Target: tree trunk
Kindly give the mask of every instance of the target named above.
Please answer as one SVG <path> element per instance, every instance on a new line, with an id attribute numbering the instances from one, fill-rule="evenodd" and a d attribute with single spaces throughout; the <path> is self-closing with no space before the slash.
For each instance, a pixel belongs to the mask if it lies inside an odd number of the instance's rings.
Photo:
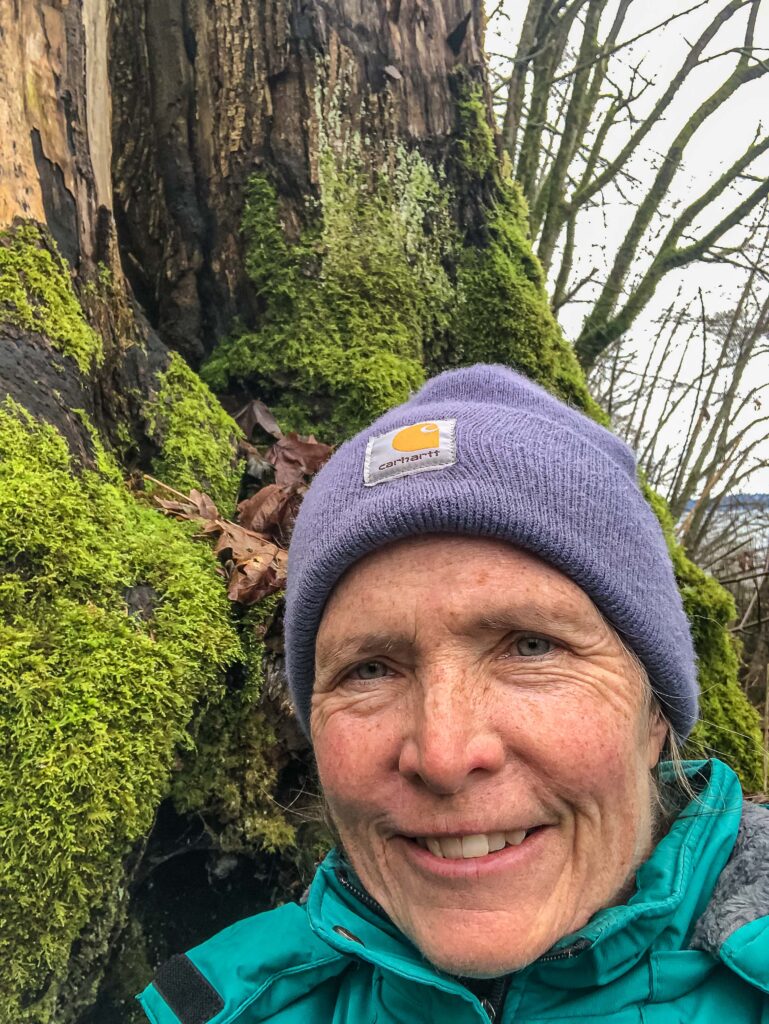
<path id="1" fill-rule="evenodd" d="M 483 62 L 481 0 L 391 0 L 387 3 L 204 0 L 0 0 L 0 399 L 0 676 L 0 791 L 19 795 L 0 809 L 0 840 L 8 873 L 3 918 L 0 1024 L 96 1024 L 137 1019 L 132 998 L 159 960 L 202 939 L 216 927 L 298 892 L 321 848 L 318 829 L 285 811 L 310 784 L 306 745 L 289 718 L 282 682 L 275 600 L 246 613 L 229 604 L 210 549 L 150 506 L 141 470 L 182 491 L 201 487 L 232 515 L 246 466 L 236 460 L 241 432 L 205 383 L 211 384 L 231 411 L 252 397 L 268 401 L 282 424 L 336 442 L 411 392 L 430 371 L 480 360 L 508 362 L 599 418 L 575 359 L 549 312 L 542 276 L 527 239 L 526 212 L 516 187 L 500 173 Z"/>
<path id="2" fill-rule="evenodd" d="M 429 5 L 413 0 L 366 5 L 342 1 L 322 5 L 271 0 L 258 4 L 242 0 L 213 5 L 199 0 L 161 0 L 152 4 L 134 2 L 118 5 L 114 13 L 112 79 L 115 112 L 115 209 L 128 276 L 164 338 L 192 361 L 199 362 L 236 315 L 252 318 L 255 308 L 245 279 L 240 231 L 246 185 L 255 171 L 268 173 L 283 201 L 281 209 L 291 233 L 305 220 L 305 200 L 318 191 L 320 150 L 329 115 L 343 116 L 343 133 L 419 147 L 439 164 L 446 158 L 455 127 L 456 111 L 451 75 L 462 68 L 482 83 L 481 8 L 479 0 L 449 0 Z"/>

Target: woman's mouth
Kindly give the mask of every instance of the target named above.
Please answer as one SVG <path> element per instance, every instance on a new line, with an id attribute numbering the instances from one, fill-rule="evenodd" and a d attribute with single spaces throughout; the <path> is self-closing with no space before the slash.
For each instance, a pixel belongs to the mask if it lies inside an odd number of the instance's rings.
<path id="1" fill-rule="evenodd" d="M 434 876 L 457 880 L 468 879 L 475 880 L 498 871 L 517 870 L 542 854 L 542 842 L 547 843 L 547 835 L 553 831 L 552 826 L 540 825 L 527 829 L 518 829 L 502 832 L 443 835 L 407 836 L 403 835 L 393 837 L 393 841 L 402 844 L 401 848 L 409 861 L 416 867 Z"/>
<path id="2" fill-rule="evenodd" d="M 512 831 L 483 833 L 459 836 L 432 836 L 416 837 L 414 841 L 424 849 L 428 850 L 436 857 L 455 860 L 480 858 L 501 850 L 508 846 L 519 846 L 531 830 L 517 829 Z"/>

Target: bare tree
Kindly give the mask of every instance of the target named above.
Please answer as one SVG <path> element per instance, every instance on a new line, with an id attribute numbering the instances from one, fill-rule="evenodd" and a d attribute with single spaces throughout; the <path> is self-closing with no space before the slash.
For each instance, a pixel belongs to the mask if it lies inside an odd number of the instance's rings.
<path id="1" fill-rule="evenodd" d="M 767 285 L 767 230 L 755 227 L 753 242 L 739 257 L 748 270 L 734 309 L 708 315 L 702 292 L 690 303 L 681 303 L 679 294 L 660 316 L 654 341 L 644 362 L 618 340 L 596 361 L 591 378 L 592 388 L 611 415 L 616 430 L 637 450 L 640 464 L 651 484 L 666 496 L 677 523 L 677 532 L 689 555 L 732 593 L 736 614 L 730 629 L 740 641 L 741 663 L 740 680 L 746 696 L 764 715 L 766 729 L 767 675 L 769 668 L 769 494 L 740 493 L 755 470 L 769 466 L 769 459 L 759 455 L 766 446 L 768 416 L 763 412 L 764 395 L 769 385 L 765 371 L 769 325 L 769 289 Z"/>
<path id="2" fill-rule="evenodd" d="M 682 305 L 676 300 L 661 315 L 656 336 L 642 369 L 637 369 L 635 354 L 625 351 L 617 340 L 595 365 L 590 379 L 595 392 L 612 416 L 615 426 L 638 452 L 639 461 L 651 484 L 663 493 L 678 524 L 678 534 L 691 558 L 710 567 L 724 555 L 723 546 L 734 529 L 719 513 L 754 471 L 769 464 L 761 452 L 766 440 L 769 417 L 762 408 L 769 381 L 752 371 L 769 352 L 766 342 L 769 331 L 769 288 L 767 284 L 769 261 L 769 232 L 765 225 L 765 210 L 760 210 L 752 229 L 752 240 L 741 255 L 748 268 L 734 309 L 708 314 L 702 293 L 692 302 Z M 696 344 L 701 347 L 697 371 L 686 368 Z"/>
<path id="3" fill-rule="evenodd" d="M 699 260 L 728 259 L 738 247 L 730 234 L 769 196 L 769 177 L 760 173 L 760 158 L 769 148 L 769 136 L 757 121 L 753 138 L 723 171 L 714 170 L 700 190 L 678 201 L 689 144 L 741 90 L 769 73 L 754 36 L 762 0 L 731 0 L 714 5 L 708 0 L 680 3 L 640 31 L 633 28 L 645 7 L 636 0 L 529 0 L 516 42 L 506 52 L 493 54 L 494 90 L 502 120 L 502 140 L 529 206 L 531 231 L 542 265 L 552 281 L 553 309 L 583 300 L 588 308 L 575 345 L 581 361 L 588 370 L 602 353 L 626 332 L 647 305 L 664 275 Z M 616 249 L 605 253 L 607 267 L 578 266 L 583 215 L 595 209 L 606 211 L 614 203 L 628 207 L 632 216 Z M 711 10 L 698 34 L 686 46 L 679 65 L 666 83 L 656 81 L 644 58 L 635 56 L 640 40 L 649 53 L 660 34 L 681 18 L 704 15 Z M 666 118 L 680 119 L 680 98 L 702 67 L 711 64 L 725 71 L 686 112 L 671 141 L 657 154 L 654 131 Z M 510 13 L 504 3 L 495 12 L 498 21 Z M 589 299 L 578 298 L 593 284 Z M 732 38 L 737 27 L 740 34 L 736 46 Z"/>
<path id="4" fill-rule="evenodd" d="M 741 641 L 741 682 L 748 699 L 764 714 L 765 729 L 769 723 L 766 718 L 767 673 L 769 669 L 769 494 L 736 495 L 724 503 L 711 525 L 705 546 L 713 573 L 734 597 L 737 614 L 731 630 Z"/>

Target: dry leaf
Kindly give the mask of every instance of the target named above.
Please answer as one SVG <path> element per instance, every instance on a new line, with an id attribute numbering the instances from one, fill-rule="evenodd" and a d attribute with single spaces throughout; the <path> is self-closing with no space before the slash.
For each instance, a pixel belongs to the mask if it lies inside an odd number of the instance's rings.
<path id="1" fill-rule="evenodd" d="M 217 507 L 211 498 L 206 494 L 193 489 L 190 492 L 190 499 L 195 503 L 199 510 L 199 515 L 203 518 L 210 520 L 216 520 L 220 517 Z"/>
<path id="2" fill-rule="evenodd" d="M 221 534 L 214 549 L 216 554 L 222 556 L 225 561 L 230 558 L 237 563 L 245 562 L 257 557 L 264 551 L 265 547 L 272 549 L 275 545 L 267 538 L 228 521 L 218 520 L 217 525 L 221 530 Z"/>
<path id="3" fill-rule="evenodd" d="M 227 579 L 229 599 L 249 605 L 285 587 L 288 558 L 285 544 L 306 487 L 304 476 L 313 472 L 328 456 L 331 449 L 314 441 L 300 439 L 295 435 L 289 439 L 281 438 L 278 445 L 288 440 L 278 457 L 286 474 L 298 478 L 290 485 L 270 484 L 239 505 L 240 524 L 219 518 L 218 509 L 208 495 L 196 490 L 185 495 L 152 478 L 147 478 L 171 495 L 173 499 L 154 498 L 155 502 L 165 514 L 200 524 L 200 536 L 215 541 L 214 550 L 222 564 L 216 571 Z"/>
<path id="4" fill-rule="evenodd" d="M 286 575 L 287 553 L 276 545 L 267 545 L 258 556 L 237 566 L 230 577 L 228 595 L 231 600 L 246 604 L 252 604 L 281 589 L 285 585 Z"/>
<path id="5" fill-rule="evenodd" d="M 286 510 L 295 494 L 295 488 L 287 488 L 273 483 L 262 488 L 249 498 L 238 504 L 238 522 L 247 529 L 259 532 L 267 533 L 274 528 L 279 528 L 284 519 Z"/>
<path id="6" fill-rule="evenodd" d="M 234 418 L 245 434 L 246 438 L 250 439 L 255 426 L 261 427 L 265 432 L 278 439 L 284 437 L 281 429 L 272 413 L 264 403 L 258 400 L 252 400 L 237 413 Z"/>
<path id="7" fill-rule="evenodd" d="M 171 501 L 155 497 L 156 504 L 165 512 L 180 518 L 192 520 L 198 519 L 209 520 L 217 520 L 219 515 L 217 507 L 209 496 L 193 488 L 187 498 L 180 495 L 181 500 Z"/>
<path id="8" fill-rule="evenodd" d="M 314 438 L 302 439 L 295 433 L 290 433 L 277 441 L 266 454 L 266 458 L 275 468 L 275 480 L 277 484 L 289 486 L 303 483 L 305 478 L 313 476 L 327 460 L 333 451 L 332 447 L 315 441 Z"/>

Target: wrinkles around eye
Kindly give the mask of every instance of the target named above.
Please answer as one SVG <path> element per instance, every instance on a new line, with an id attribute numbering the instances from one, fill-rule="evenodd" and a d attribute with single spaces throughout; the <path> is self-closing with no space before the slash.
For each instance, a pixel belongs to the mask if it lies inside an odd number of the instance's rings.
<path id="1" fill-rule="evenodd" d="M 533 634 L 522 634 L 507 643 L 503 658 L 518 658 L 528 661 L 535 661 L 548 658 L 558 651 L 559 646 L 553 639 Z M 368 659 L 357 663 L 349 669 L 342 672 L 338 677 L 339 683 L 347 680 L 360 683 L 373 682 L 396 675 L 395 671 L 386 663 L 378 659 Z M 540 647 L 531 650 L 531 642 Z M 542 649 L 543 644 L 547 649 Z"/>

